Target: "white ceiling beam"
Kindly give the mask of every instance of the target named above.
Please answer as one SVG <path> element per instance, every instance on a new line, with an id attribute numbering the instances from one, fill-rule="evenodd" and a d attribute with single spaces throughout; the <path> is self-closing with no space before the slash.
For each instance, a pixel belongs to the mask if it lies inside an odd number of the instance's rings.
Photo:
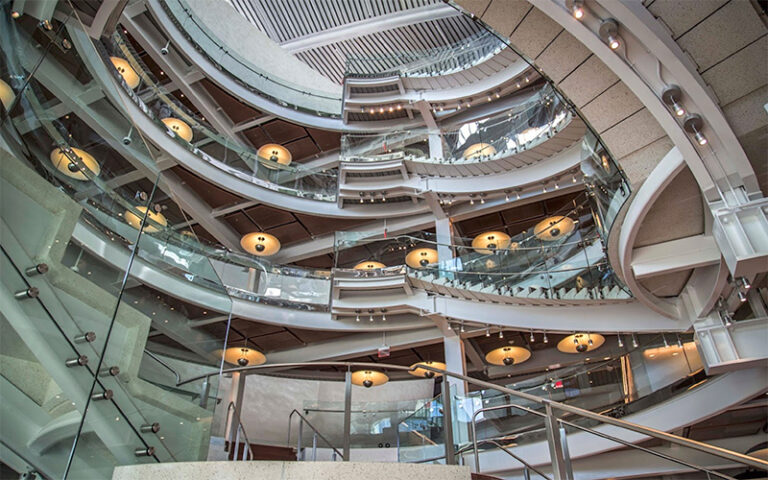
<path id="1" fill-rule="evenodd" d="M 633 249 L 631 265 L 635 278 L 639 279 L 677 272 L 710 265 L 719 264 L 721 259 L 721 253 L 713 236 L 709 235 L 697 235 Z"/>
<path id="2" fill-rule="evenodd" d="M 381 32 L 419 23 L 458 16 L 462 13 L 448 4 L 441 2 L 418 8 L 411 9 L 350 23 L 297 38 L 281 43 L 281 47 L 293 54 L 338 42 L 367 35 L 373 32 Z"/>

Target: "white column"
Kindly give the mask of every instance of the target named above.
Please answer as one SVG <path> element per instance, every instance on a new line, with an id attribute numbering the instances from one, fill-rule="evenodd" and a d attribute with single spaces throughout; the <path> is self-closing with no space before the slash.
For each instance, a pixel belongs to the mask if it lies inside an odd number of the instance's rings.
<path id="1" fill-rule="evenodd" d="M 464 375 L 466 374 L 466 364 L 464 346 L 463 342 L 459 336 L 455 334 L 450 334 L 444 337 L 444 347 L 446 370 Z M 450 377 L 448 379 L 450 384 L 452 394 L 463 396 L 467 394 L 467 386 L 465 381 Z"/>
<path id="2" fill-rule="evenodd" d="M 450 218 L 439 218 L 435 222 L 438 258 L 439 264 L 442 269 L 448 270 L 453 264 L 453 252 L 450 246 L 452 243 L 453 230 Z"/>

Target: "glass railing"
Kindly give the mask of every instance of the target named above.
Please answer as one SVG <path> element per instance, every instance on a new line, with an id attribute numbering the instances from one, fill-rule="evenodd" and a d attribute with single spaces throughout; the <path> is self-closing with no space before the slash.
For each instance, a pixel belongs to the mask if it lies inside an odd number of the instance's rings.
<path id="1" fill-rule="evenodd" d="M 468 69 L 485 61 L 505 48 L 506 44 L 489 31 L 481 30 L 458 42 L 430 49 L 422 50 L 399 51 L 385 56 L 363 56 L 347 55 L 345 76 L 352 77 L 376 77 L 396 75 L 402 77 L 422 77 L 446 75 Z"/>
<path id="2" fill-rule="evenodd" d="M 272 72 L 265 70 L 245 59 L 224 42 L 199 18 L 184 0 L 165 0 L 160 3 L 178 28 L 196 48 L 221 70 L 226 72 L 243 87 L 280 105 L 304 111 L 313 115 L 334 118 L 341 118 L 342 98 L 331 93 L 312 89 L 283 78 L 276 78 Z"/>
<path id="3" fill-rule="evenodd" d="M 128 159 L 65 107 L 69 100 L 56 89 L 66 84 L 73 90 L 92 83 L 68 35 L 71 30 L 85 31 L 73 15 L 61 21 L 39 23 L 26 16 L 12 20 L 7 2 L 2 4 L 2 77 L 11 79 L 14 102 L 4 106 L 2 122 L 2 187 L 3 248 L 14 249 L 13 258 L 46 262 L 48 273 L 32 276 L 28 282 L 39 291 L 39 298 L 18 302 L 35 321 L 18 334 L 25 341 L 37 337 L 36 350 L 61 357 L 54 362 L 41 362 L 47 368 L 74 359 L 66 375 L 51 367 L 49 373 L 71 401 L 75 435 L 69 438 L 71 448 L 62 450 L 64 470 L 54 476 L 69 478 L 109 478 L 114 466 L 146 461 L 185 461 L 206 459 L 215 402 L 203 402 L 175 388 L 175 378 L 155 375 L 159 367 L 142 361 L 150 327 L 156 329 L 210 368 L 220 367 L 224 340 L 199 331 L 194 338 L 185 337 L 190 318 L 171 303 L 160 301 L 158 292 L 133 281 L 148 264 L 160 275 L 167 274 L 218 292 L 217 312 L 227 315 L 232 305 L 226 290 L 207 257 L 191 250 L 174 253 L 172 248 L 186 237 L 167 228 L 168 219 L 182 210 L 158 185 L 162 176 L 112 187 L 109 183 L 128 171 L 154 164 L 153 150 L 134 134 L 131 148 L 137 155 Z M 96 249 L 95 256 L 71 239 L 74 228 L 81 226 L 92 229 L 100 238 L 118 248 L 111 252 Z M 14 270 L 9 256 L 1 277 L 10 281 Z M 217 383 L 215 378 L 207 387 L 209 394 L 216 395 Z M 151 348 L 164 348 L 158 342 Z"/>
<path id="4" fill-rule="evenodd" d="M 362 270 L 369 275 L 384 275 L 400 273 L 395 267 L 405 264 L 408 274 L 419 280 L 446 286 L 514 296 L 529 296 L 533 293 L 541 294 L 544 298 L 559 299 L 630 298 L 629 293 L 615 275 L 607 259 L 600 230 L 595 221 L 592 196 L 583 193 L 568 205 L 553 213 L 545 224 L 512 236 L 502 232 L 490 232 L 498 239 L 490 240 L 453 237 L 450 244 L 438 242 L 435 234 L 430 233 L 390 236 L 380 232 L 337 232 L 335 239 L 335 256 L 338 268 L 351 268 L 375 261 L 373 270 Z M 442 250 L 447 257 L 440 260 L 437 253 Z"/>
<path id="5" fill-rule="evenodd" d="M 503 387 L 617 418 L 649 408 L 700 385 L 707 379 L 696 347 L 689 335 L 679 336 L 641 338 L 638 348 L 624 342 L 619 356 L 609 354 L 606 358 L 598 352 L 585 355 L 595 356 L 591 362 L 562 368 L 507 384 L 499 382 Z M 491 444 L 484 444 L 483 440 L 494 440 L 510 448 L 546 440 L 542 419 L 524 409 L 544 412 L 542 405 L 511 396 L 493 389 L 475 391 L 465 395 L 452 394 L 451 398 L 452 432 L 456 452 L 468 459 L 471 454 L 468 449 L 472 444 L 472 420 L 475 419 L 475 434 L 482 450 L 491 450 L 497 448 Z M 411 448 L 405 448 L 402 439 L 399 454 L 400 461 L 445 463 L 444 451 L 445 426 L 441 395 L 415 412 L 407 423 L 412 436 Z M 582 426 L 596 426 L 597 422 L 582 419 L 577 422 Z M 519 409 L 509 405 L 519 405 Z"/>
<path id="6" fill-rule="evenodd" d="M 188 109 L 182 102 L 166 89 L 139 57 L 132 46 L 119 31 L 108 38 L 103 38 L 97 46 L 102 58 L 110 72 L 129 96 L 158 126 L 168 131 L 171 138 L 193 154 L 214 165 L 260 186 L 286 194 L 330 202 L 335 201 L 337 192 L 337 169 L 314 169 L 295 164 L 284 164 L 269 158 L 264 154 L 233 139 L 220 135 L 199 115 Z M 112 67 L 112 58 L 124 59 L 139 76 L 139 84 L 133 87 L 124 81 L 117 69 Z M 181 128 L 185 131 L 173 129 L 174 125 L 166 122 L 179 120 L 183 123 Z"/>
<path id="7" fill-rule="evenodd" d="M 357 162 L 398 159 L 403 159 L 416 162 L 437 163 L 475 163 L 502 159 L 533 148 L 555 135 L 569 124 L 573 117 L 566 103 L 561 101 L 549 84 L 545 84 L 518 104 L 499 114 L 460 125 L 443 127 L 439 133 L 442 155 L 437 157 L 429 148 L 430 133 L 426 127 L 372 134 L 346 133 L 342 135 L 340 158 L 342 161 Z"/>

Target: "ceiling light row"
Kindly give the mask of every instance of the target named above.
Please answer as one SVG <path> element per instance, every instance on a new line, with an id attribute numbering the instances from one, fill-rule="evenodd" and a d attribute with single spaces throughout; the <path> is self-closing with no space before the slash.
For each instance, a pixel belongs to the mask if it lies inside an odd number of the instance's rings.
<path id="1" fill-rule="evenodd" d="M 402 110 L 402 104 L 392 104 L 388 105 L 385 105 L 369 107 L 361 107 L 361 112 L 366 113 L 366 112 L 372 115 L 378 114 L 391 113 Z"/>

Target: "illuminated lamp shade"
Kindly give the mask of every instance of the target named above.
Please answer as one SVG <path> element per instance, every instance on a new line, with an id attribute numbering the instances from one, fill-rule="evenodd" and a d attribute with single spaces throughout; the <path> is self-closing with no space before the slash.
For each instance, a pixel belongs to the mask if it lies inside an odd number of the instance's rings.
<path id="1" fill-rule="evenodd" d="M 694 342 L 686 342 L 681 346 L 675 343 L 671 343 L 667 346 L 663 346 L 645 349 L 643 352 L 643 356 L 647 359 L 651 359 L 658 361 L 678 356 L 684 353 L 687 361 L 691 366 L 691 368 L 697 367 L 700 368 L 701 362 L 699 355 Z"/>
<path id="2" fill-rule="evenodd" d="M 435 264 L 438 260 L 438 255 L 436 249 L 426 248 L 419 248 L 408 253 L 405 260 L 407 265 L 416 269 L 421 269 L 430 264 Z"/>
<path id="3" fill-rule="evenodd" d="M 242 367 L 260 365 L 266 363 L 266 356 L 257 350 L 247 347 L 229 347 L 223 353 L 225 362 Z M 215 351 L 216 355 L 221 355 L 222 350 Z"/>
<path id="4" fill-rule="evenodd" d="M 191 142 L 193 137 L 193 132 L 191 128 L 188 124 L 181 120 L 173 117 L 169 117 L 167 118 L 163 118 L 162 121 L 171 132 L 188 142 Z"/>
<path id="5" fill-rule="evenodd" d="M 260 159 L 265 160 L 264 166 L 271 169 L 275 169 L 278 167 L 273 164 L 289 165 L 292 160 L 292 156 L 289 150 L 278 144 L 266 144 L 259 148 L 257 154 Z"/>
<path id="6" fill-rule="evenodd" d="M 564 353 L 584 353 L 592 351 L 600 347 L 604 343 L 605 339 L 602 335 L 593 333 L 576 333 L 563 338 L 557 345 L 557 349 Z"/>
<path id="7" fill-rule="evenodd" d="M 111 62 L 115 68 L 120 74 L 128 87 L 134 89 L 140 84 L 140 79 L 136 71 L 132 68 L 127 60 L 117 57 L 110 57 Z"/>
<path id="8" fill-rule="evenodd" d="M 574 230 L 575 224 L 573 220 L 565 216 L 552 216 L 538 223 L 534 228 L 534 235 L 541 240 L 546 241 L 555 241 L 569 234 Z"/>
<path id="9" fill-rule="evenodd" d="M 0 79 L 0 101 L 3 105 L 6 110 L 10 109 L 11 105 L 15 99 L 15 94 L 11 87 L 7 83 Z"/>
<path id="10" fill-rule="evenodd" d="M 50 159 L 55 168 L 69 177 L 81 181 L 85 181 L 89 180 L 88 176 L 66 155 L 62 149 L 57 148 L 52 151 L 50 155 Z M 77 156 L 93 175 L 98 176 L 100 173 L 100 165 L 90 154 L 78 148 L 71 148 L 71 152 Z"/>
<path id="11" fill-rule="evenodd" d="M 473 240 L 471 245 L 479 254 L 491 254 L 497 251 L 507 249 L 510 245 L 510 236 L 503 232 L 497 231 L 489 231 L 476 236 Z"/>
<path id="12" fill-rule="evenodd" d="M 167 226 L 167 219 L 163 214 L 150 210 L 148 214 L 148 219 L 155 223 L 147 222 L 144 228 L 144 232 L 153 233 L 161 230 L 154 224 L 159 224 L 160 226 L 165 227 Z M 144 215 L 148 210 L 146 206 L 138 206 L 134 209 L 140 212 L 141 216 L 138 215 L 130 210 L 126 210 L 124 217 L 127 223 L 134 228 L 139 229 L 141 226 L 142 219 Z"/>
<path id="13" fill-rule="evenodd" d="M 429 361 L 422 362 L 418 362 L 410 366 L 416 369 L 409 371 L 410 374 L 418 377 L 429 378 L 439 377 L 443 375 L 441 373 L 425 369 L 419 367 L 423 365 L 444 370 L 446 370 L 446 364 L 441 362 Z"/>
<path id="14" fill-rule="evenodd" d="M 531 356 L 530 350 L 519 346 L 505 346 L 493 350 L 487 353 L 485 358 L 488 363 L 495 365 L 509 366 L 522 363 L 528 360 Z"/>
<path id="15" fill-rule="evenodd" d="M 366 388 L 382 385 L 388 382 L 389 378 L 387 375 L 381 372 L 373 370 L 357 370 L 359 371 L 352 372 L 351 379 L 352 384 L 365 387 Z"/>
<path id="16" fill-rule="evenodd" d="M 354 270 L 370 270 L 384 268 L 387 266 L 381 262 L 373 261 L 365 261 L 355 265 Z"/>
<path id="17" fill-rule="evenodd" d="M 463 156 L 466 159 L 471 160 L 475 160 L 484 157 L 488 157 L 496 153 L 496 149 L 492 145 L 485 143 L 477 143 L 470 146 L 464 151 Z"/>
<path id="18" fill-rule="evenodd" d="M 280 250 L 281 246 L 280 241 L 274 236 L 270 234 L 262 232 L 253 232 L 243 236 L 240 243 L 243 249 L 254 255 L 261 256 L 270 256 L 275 254 Z"/>

